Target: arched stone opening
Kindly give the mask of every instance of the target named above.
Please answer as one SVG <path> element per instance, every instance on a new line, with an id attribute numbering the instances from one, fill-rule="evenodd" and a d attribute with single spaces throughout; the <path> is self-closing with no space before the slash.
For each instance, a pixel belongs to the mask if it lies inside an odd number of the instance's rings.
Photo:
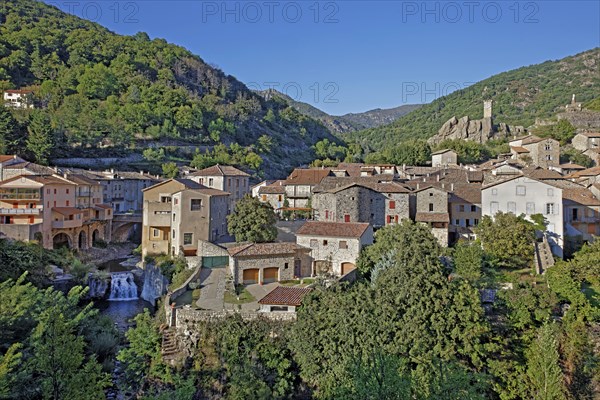
<path id="1" fill-rule="evenodd" d="M 53 249 L 58 249 L 63 247 L 72 248 L 72 242 L 70 236 L 63 232 L 56 234 L 53 238 Z"/>

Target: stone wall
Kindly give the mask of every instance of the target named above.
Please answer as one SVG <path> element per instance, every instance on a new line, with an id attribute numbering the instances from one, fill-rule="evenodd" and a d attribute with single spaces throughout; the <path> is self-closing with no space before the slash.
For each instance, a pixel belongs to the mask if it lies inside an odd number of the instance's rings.
<path id="1" fill-rule="evenodd" d="M 263 282 L 265 268 L 279 268 L 279 281 L 290 280 L 294 279 L 294 262 L 296 258 L 294 254 L 288 255 L 267 255 L 260 257 L 232 257 L 229 259 L 233 261 L 233 266 L 232 272 L 235 271 L 234 278 L 236 284 L 243 283 L 243 271 L 249 269 L 259 269 L 259 282 Z M 287 268 L 284 266 L 287 262 Z M 230 267 L 232 264 L 230 260 Z"/>
<path id="2" fill-rule="evenodd" d="M 416 197 L 416 212 L 419 213 L 435 212 L 436 213 L 444 213 L 448 212 L 448 197 L 447 192 L 439 189 L 433 188 L 429 188 L 421 191 L 417 192 Z M 429 204 L 433 204 L 433 211 L 430 211 Z"/>

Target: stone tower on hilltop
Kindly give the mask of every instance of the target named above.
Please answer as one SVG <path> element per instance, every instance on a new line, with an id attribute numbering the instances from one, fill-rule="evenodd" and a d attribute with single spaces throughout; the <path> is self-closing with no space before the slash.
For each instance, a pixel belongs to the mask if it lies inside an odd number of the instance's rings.
<path id="1" fill-rule="evenodd" d="M 484 105 L 483 110 L 484 110 L 483 114 L 483 118 L 492 118 L 492 112 L 493 100 L 484 100 Z"/>

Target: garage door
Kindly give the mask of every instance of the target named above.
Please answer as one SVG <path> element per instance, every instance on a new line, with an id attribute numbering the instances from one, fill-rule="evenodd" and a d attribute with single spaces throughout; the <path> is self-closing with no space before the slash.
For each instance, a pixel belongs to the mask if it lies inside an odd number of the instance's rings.
<path id="1" fill-rule="evenodd" d="M 257 269 L 248 269 L 243 271 L 243 283 L 246 284 L 254 284 L 258 283 L 259 275 L 259 270 Z"/>
<path id="2" fill-rule="evenodd" d="M 275 282 L 279 280 L 279 268 L 265 268 L 264 271 L 264 280 L 263 278 L 264 283 L 268 283 Z"/>
<path id="3" fill-rule="evenodd" d="M 341 268 L 342 266 L 342 276 L 345 275 L 355 269 L 355 264 L 347 262 L 346 263 L 342 263 Z"/>

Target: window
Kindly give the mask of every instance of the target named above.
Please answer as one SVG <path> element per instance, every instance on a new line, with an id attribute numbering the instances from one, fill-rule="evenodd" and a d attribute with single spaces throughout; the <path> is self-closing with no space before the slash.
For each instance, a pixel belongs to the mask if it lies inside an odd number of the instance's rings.
<path id="1" fill-rule="evenodd" d="M 173 213 L 173 221 L 177 220 L 176 219 L 176 215 L 177 214 Z"/>
<path id="2" fill-rule="evenodd" d="M 161 196 L 160 198 L 160 202 L 163 203 L 171 203 L 172 200 L 170 196 Z"/>
<path id="3" fill-rule="evenodd" d="M 345 216 L 344 214 L 344 222 L 349 223 L 350 221 L 350 215 L 346 214 Z"/>
<path id="4" fill-rule="evenodd" d="M 459 212 L 464 212 L 465 210 L 465 209 L 464 205 L 459 205 Z"/>
<path id="5" fill-rule="evenodd" d="M 460 220 L 459 219 L 455 219 L 455 225 L 458 226 L 460 225 Z"/>
<path id="6" fill-rule="evenodd" d="M 535 203 L 531 202 L 527 202 L 526 205 L 526 213 L 527 215 L 531 215 L 535 214 Z"/>
<path id="7" fill-rule="evenodd" d="M 554 189 L 550 188 L 548 189 L 547 190 L 547 196 L 549 197 L 553 197 L 553 190 Z"/>
<path id="8" fill-rule="evenodd" d="M 211 188 L 213 185 L 214 178 L 213 180 L 213 178 L 209 178 L 209 180 L 208 184 Z"/>
<path id="9" fill-rule="evenodd" d="M 517 186 L 516 189 L 516 195 L 521 196 L 525 196 L 526 194 L 526 187 L 524 186 Z"/>
<path id="10" fill-rule="evenodd" d="M 435 194 L 432 192 L 430 192 L 429 195 L 431 197 Z"/>
<path id="11" fill-rule="evenodd" d="M 434 205 L 433 203 L 429 203 L 429 211 L 432 212 L 434 211 Z"/>
<path id="12" fill-rule="evenodd" d="M 390 201 L 389 204 L 389 208 L 391 209 L 395 209 L 395 201 Z"/>
<path id="13" fill-rule="evenodd" d="M 289 263 L 285 262 L 287 263 L 284 263 L 284 269 L 288 269 L 289 267 Z"/>
<path id="14" fill-rule="evenodd" d="M 283 196 L 282 195 L 278 195 L 278 200 L 279 202 L 283 201 Z"/>
<path id="15" fill-rule="evenodd" d="M 51 191 L 49 190 L 51 189 L 47 189 L 47 194 L 50 194 Z"/>
<path id="16" fill-rule="evenodd" d="M 497 195 L 497 189 L 493 188 L 495 189 L 492 189 L 492 195 L 495 196 Z"/>
<path id="17" fill-rule="evenodd" d="M 310 247 L 313 248 L 317 247 L 318 245 L 318 241 L 315 239 L 311 239 L 310 242 Z"/>
<path id="18" fill-rule="evenodd" d="M 471 205 L 471 212 L 476 212 L 477 208 L 475 205 Z"/>
<path id="19" fill-rule="evenodd" d="M 175 198 L 174 200 L 174 204 L 177 205 L 178 203 L 178 198 Z"/>
<path id="20" fill-rule="evenodd" d="M 238 184 L 240 183 L 239 178 L 236 178 L 236 187 L 237 187 L 241 186 Z"/>
<path id="21" fill-rule="evenodd" d="M 54 189 L 54 194 L 57 194 L 57 189 Z"/>
<path id="22" fill-rule="evenodd" d="M 69 194 L 69 190 L 68 187 L 66 190 L 66 194 Z"/>
<path id="23" fill-rule="evenodd" d="M 172 231 L 172 238 L 174 239 L 176 235 L 176 232 L 174 228 Z"/>
<path id="24" fill-rule="evenodd" d="M 514 202 L 508 202 L 507 207 L 507 211 L 512 213 L 515 214 L 516 214 L 516 203 Z"/>
<path id="25" fill-rule="evenodd" d="M 490 211 L 492 215 L 494 215 L 498 213 L 499 209 L 499 203 L 497 202 L 491 202 L 490 205 Z"/>
<path id="26" fill-rule="evenodd" d="M 470 227 L 471 226 L 470 219 L 466 219 L 465 222 L 466 227 Z"/>
<path id="27" fill-rule="evenodd" d="M 551 161 L 552 160 L 552 156 L 550 155 L 546 155 L 546 160 Z"/>
<path id="28" fill-rule="evenodd" d="M 548 215 L 556 214 L 555 213 L 555 204 L 553 203 L 547 203 L 546 206 L 545 214 Z"/>
<path id="29" fill-rule="evenodd" d="M 70 206 L 70 202 L 68 199 L 66 202 L 66 206 L 69 207 Z"/>
<path id="30" fill-rule="evenodd" d="M 323 246 L 327 246 L 328 244 L 328 240 L 323 240 Z"/>
<path id="31" fill-rule="evenodd" d="M 339 249 L 346 249 L 348 248 L 347 243 L 347 241 L 340 241 L 339 244 Z"/>
<path id="32" fill-rule="evenodd" d="M 546 151 L 550 151 L 551 149 L 551 145 L 548 143 L 545 144 L 545 149 Z"/>
<path id="33" fill-rule="evenodd" d="M 152 230 L 152 236 L 155 238 L 157 238 L 161 236 L 160 233 L 162 232 L 158 229 L 154 228 Z"/>
<path id="34" fill-rule="evenodd" d="M 264 194 L 260 197 L 262 197 L 262 201 L 265 202 L 267 201 L 267 195 Z"/>
<path id="35" fill-rule="evenodd" d="M 578 219 L 578 210 L 577 208 L 573 208 L 572 211 L 572 219 L 573 221 L 577 221 Z"/>
<path id="36" fill-rule="evenodd" d="M 474 224 L 476 227 L 479 223 L 479 219 L 474 219 Z"/>
<path id="37" fill-rule="evenodd" d="M 325 218 L 326 220 L 329 219 L 329 211 L 327 210 L 325 210 Z"/>
<path id="38" fill-rule="evenodd" d="M 202 199 L 191 199 L 191 205 L 190 210 L 193 211 L 197 211 L 201 210 L 202 206 Z"/>
<path id="39" fill-rule="evenodd" d="M 193 241 L 193 233 L 184 233 L 183 238 L 183 245 L 191 245 Z"/>

